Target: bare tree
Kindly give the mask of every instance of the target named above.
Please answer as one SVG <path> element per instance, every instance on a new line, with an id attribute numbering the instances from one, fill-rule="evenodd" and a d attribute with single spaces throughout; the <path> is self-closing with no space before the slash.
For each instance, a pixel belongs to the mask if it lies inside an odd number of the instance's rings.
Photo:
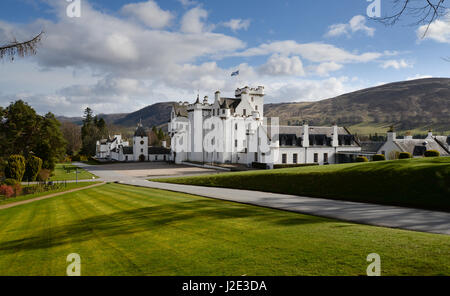
<path id="1" fill-rule="evenodd" d="M 407 15 L 414 17 L 417 21 L 414 21 L 413 25 L 428 25 L 422 37 L 425 37 L 428 32 L 430 25 L 435 21 L 446 15 L 448 8 L 444 6 L 444 0 L 392 0 L 393 14 L 385 17 L 373 18 L 378 21 L 387 25 L 394 25 L 403 17 Z"/>
<path id="2" fill-rule="evenodd" d="M 37 46 L 40 42 L 44 33 L 42 30 L 38 35 L 35 36 L 31 39 L 27 41 L 21 42 L 15 40 L 5 45 L 0 45 L 0 60 L 7 56 L 12 60 L 14 60 L 15 56 L 23 57 L 26 56 L 35 55 Z"/>

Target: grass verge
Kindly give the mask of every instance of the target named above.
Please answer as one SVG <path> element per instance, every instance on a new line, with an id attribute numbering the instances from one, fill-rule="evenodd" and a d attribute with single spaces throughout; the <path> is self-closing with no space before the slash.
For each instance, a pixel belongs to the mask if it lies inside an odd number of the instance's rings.
<path id="1" fill-rule="evenodd" d="M 81 188 L 96 184 L 101 182 L 79 182 L 78 184 L 74 183 L 68 183 L 67 182 L 66 187 L 54 190 L 32 194 L 24 195 L 16 197 L 0 199 L 0 206 L 21 201 L 27 200 L 35 198 L 52 194 L 67 191 L 73 189 Z M 24 185 L 24 187 L 28 186 L 28 185 Z"/>
<path id="2" fill-rule="evenodd" d="M 305 167 L 265 171 L 256 171 L 187 177 L 156 179 L 151 181 L 193 185 L 253 190 L 343 200 L 393 205 L 444 211 L 450 212 L 450 157 L 440 157 L 364 163 L 357 163 L 325 166 Z"/>
<path id="3" fill-rule="evenodd" d="M 66 258 L 68 254 L 77 253 L 81 256 L 81 275 L 249 275 L 365 275 L 368 264 L 366 258 L 369 253 L 378 253 L 381 257 L 382 275 L 450 275 L 450 236 L 424 233 L 361 225 L 305 215 L 177 193 L 115 184 L 109 184 L 67 194 L 62 198 L 48 199 L 0 211 L 0 275 L 65 275 L 67 266 Z"/>

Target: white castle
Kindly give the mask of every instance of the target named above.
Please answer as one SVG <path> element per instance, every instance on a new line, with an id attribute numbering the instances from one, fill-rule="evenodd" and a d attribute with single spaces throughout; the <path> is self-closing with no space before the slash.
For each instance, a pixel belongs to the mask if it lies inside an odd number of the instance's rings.
<path id="1" fill-rule="evenodd" d="M 356 138 L 345 128 L 336 125 L 329 127 L 319 127 L 309 126 L 305 123 L 301 126 L 281 126 L 273 119 L 269 124 L 264 118 L 264 86 L 253 88 L 245 87 L 236 89 L 234 98 L 223 98 L 219 90 L 215 93 L 214 102 L 210 103 L 207 96 L 201 102 L 199 96 L 193 104 L 180 102 L 173 105 L 168 131 L 171 138 L 171 159 L 177 163 L 188 162 L 244 164 L 249 166 L 255 163 L 264 164 L 271 169 L 276 164 L 328 164 L 346 162 L 358 155 L 361 151 L 361 147 Z M 213 130 L 215 136 L 210 137 Z M 213 146 L 212 150 L 206 146 Z"/>

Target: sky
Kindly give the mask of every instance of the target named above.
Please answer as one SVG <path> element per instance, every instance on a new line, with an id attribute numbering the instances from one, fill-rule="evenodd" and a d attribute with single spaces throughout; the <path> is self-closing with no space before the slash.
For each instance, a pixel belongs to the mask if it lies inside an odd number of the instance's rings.
<path id="1" fill-rule="evenodd" d="M 450 56 L 450 17 L 435 21 L 423 39 L 424 25 L 414 25 L 414 19 L 407 17 L 395 26 L 386 26 L 367 17 L 367 7 L 372 3 L 365 0 L 318 1 L 232 0 L 152 0 L 148 1 L 100 0 L 71 0 L 80 2 L 79 16 L 75 4 L 66 0 L 1 0 L 0 5 L 0 45 L 15 39 L 24 41 L 43 30 L 45 34 L 35 56 L 0 61 L 0 106 L 6 106 L 12 101 L 23 99 L 42 114 L 50 111 L 58 115 L 81 116 L 88 105 L 97 113 L 122 113 L 135 111 L 150 104 L 166 101 L 193 101 L 197 95 L 213 98 L 216 90 L 220 90 L 223 96 L 232 96 L 235 88 L 265 86 L 266 103 L 317 101 L 353 91 L 386 83 L 428 77 L 449 77 L 450 64 L 441 58 Z M 382 17 L 392 13 L 392 0 L 380 0 Z M 231 77 L 231 73 L 238 70 L 240 75 Z M 67 12 L 67 6 L 76 8 Z"/>

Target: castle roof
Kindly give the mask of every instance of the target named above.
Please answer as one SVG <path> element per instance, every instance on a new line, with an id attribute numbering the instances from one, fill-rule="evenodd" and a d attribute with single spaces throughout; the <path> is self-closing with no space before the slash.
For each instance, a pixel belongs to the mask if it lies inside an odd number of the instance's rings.
<path id="1" fill-rule="evenodd" d="M 177 117 L 188 117 L 188 113 L 187 108 L 185 105 L 177 103 L 174 103 L 173 106 L 176 118 Z"/>
<path id="2" fill-rule="evenodd" d="M 136 129 L 135 134 L 134 132 L 134 137 L 143 137 L 147 136 L 146 133 L 145 129 L 144 128 L 141 123 L 140 123 Z"/>
<path id="3" fill-rule="evenodd" d="M 233 98 L 220 98 L 219 103 L 220 108 L 223 109 L 231 109 L 231 113 L 234 113 L 236 109 L 239 105 L 241 103 L 241 99 Z"/>

